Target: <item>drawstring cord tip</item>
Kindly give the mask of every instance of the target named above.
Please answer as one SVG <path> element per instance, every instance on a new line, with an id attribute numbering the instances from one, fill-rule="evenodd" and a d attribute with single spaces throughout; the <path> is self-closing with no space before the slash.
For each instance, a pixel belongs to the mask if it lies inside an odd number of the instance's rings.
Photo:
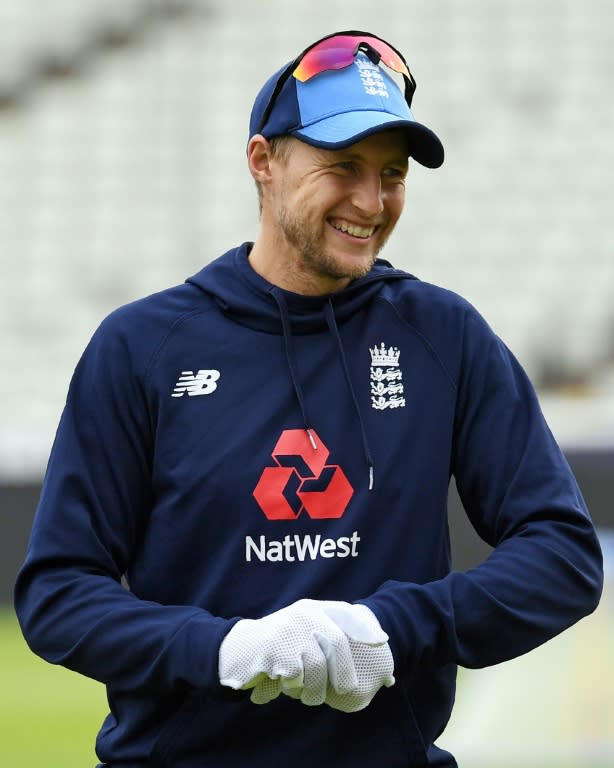
<path id="1" fill-rule="evenodd" d="M 374 469 L 372 465 L 370 465 L 369 468 L 369 484 L 368 489 L 371 490 L 373 489 L 373 479 Z"/>
<path id="2" fill-rule="evenodd" d="M 306 431 L 311 445 L 314 450 L 317 450 L 317 445 L 313 436 L 312 431 L 310 428 L 306 428 Z"/>

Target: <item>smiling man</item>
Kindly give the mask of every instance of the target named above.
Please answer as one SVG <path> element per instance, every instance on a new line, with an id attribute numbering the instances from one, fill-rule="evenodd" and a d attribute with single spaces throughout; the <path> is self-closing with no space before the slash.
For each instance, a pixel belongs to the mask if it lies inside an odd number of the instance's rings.
<path id="1" fill-rule="evenodd" d="M 410 110 L 416 84 L 402 55 L 370 33 L 342 31 L 315 43 L 271 77 L 254 100 L 246 158 L 258 190 L 261 214 L 258 236 L 214 260 L 183 284 L 120 308 L 102 322 L 76 368 L 52 452 L 26 558 L 15 587 L 16 608 L 26 640 L 39 655 L 106 683 L 110 708 L 95 745 L 104 768 L 186 768 L 291 765 L 295 768 L 455 768 L 455 758 L 438 743 L 452 711 L 457 666 L 478 667 L 509 660 L 547 641 L 596 608 L 604 580 L 600 548 L 580 491 L 542 415 L 533 388 L 515 358 L 472 306 L 449 291 L 422 282 L 377 257 L 403 211 L 408 162 L 436 168 L 444 161 L 441 142 Z M 452 476 L 473 526 L 494 551 L 484 563 L 467 573 L 452 572 L 447 514 L 448 485 Z"/>

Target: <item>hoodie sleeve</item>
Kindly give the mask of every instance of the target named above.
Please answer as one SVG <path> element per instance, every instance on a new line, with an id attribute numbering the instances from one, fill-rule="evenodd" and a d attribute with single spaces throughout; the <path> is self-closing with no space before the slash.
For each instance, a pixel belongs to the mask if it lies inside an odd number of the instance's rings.
<path id="1" fill-rule="evenodd" d="M 534 390 L 518 362 L 474 310 L 466 315 L 459 380 L 451 467 L 463 505 L 477 533 L 495 549 L 481 565 L 467 572 L 453 572 L 441 579 L 425 584 L 387 582 L 363 602 L 374 611 L 389 636 L 397 666 L 454 663 L 471 669 L 496 664 L 532 650 L 596 609 L 603 585 L 602 557 L 596 534 L 575 479 L 542 415 Z"/>
<path id="2" fill-rule="evenodd" d="M 18 575 L 15 588 L 15 606 L 24 636 L 33 651 L 51 663 L 59 664 L 105 683 L 130 690 L 147 689 L 166 692 L 181 686 L 217 687 L 219 683 L 217 664 L 219 644 L 232 623 L 192 606 L 167 606 L 138 599 L 120 583 L 140 542 L 152 503 L 151 470 L 154 428 L 144 389 L 144 366 L 126 339 L 147 339 L 147 335 L 124 331 L 139 321 L 119 311 L 108 318 L 97 331 L 76 368 L 54 442 L 24 564 Z"/>

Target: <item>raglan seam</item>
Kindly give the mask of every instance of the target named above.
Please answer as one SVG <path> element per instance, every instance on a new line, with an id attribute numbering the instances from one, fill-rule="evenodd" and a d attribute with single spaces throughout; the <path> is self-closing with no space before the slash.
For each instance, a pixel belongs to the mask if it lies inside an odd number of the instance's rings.
<path id="1" fill-rule="evenodd" d="M 164 348 L 179 326 L 195 317 L 211 312 L 213 309 L 210 305 L 209 307 L 194 309 L 182 313 L 179 317 L 175 318 L 171 324 L 163 335 L 158 344 L 153 350 L 145 367 L 144 379 L 144 383 L 147 384 L 151 377 Z"/>
<path id="2" fill-rule="evenodd" d="M 385 297 L 379 296 L 374 301 L 381 301 L 387 304 L 393 311 L 399 320 L 412 331 L 412 332 L 422 343 L 429 353 L 434 359 L 442 371 L 455 392 L 458 392 L 458 384 L 428 338 L 412 323 L 402 314 L 394 303 Z"/>

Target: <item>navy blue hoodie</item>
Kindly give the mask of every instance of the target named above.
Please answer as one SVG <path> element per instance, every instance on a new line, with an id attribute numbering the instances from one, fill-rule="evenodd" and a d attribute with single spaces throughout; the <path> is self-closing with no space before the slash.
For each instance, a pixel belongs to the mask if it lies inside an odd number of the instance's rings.
<path id="1" fill-rule="evenodd" d="M 330 297 L 303 297 L 275 288 L 252 271 L 246 244 L 217 259 L 184 284 L 120 308 L 102 322 L 76 368 L 50 458 L 26 558 L 15 587 L 16 608 L 27 642 L 42 657 L 105 683 L 111 708 L 97 739 L 99 760 L 113 768 L 269 766 L 456 766 L 453 756 L 434 745 L 451 715 L 457 665 L 480 667 L 515 657 L 550 639 L 596 607 L 602 587 L 601 551 L 578 487 L 542 416 L 533 389 L 514 357 L 467 301 L 378 261 L 369 275 Z M 390 636 L 397 684 L 379 692 L 366 710 L 346 715 L 327 706 L 309 707 L 284 696 L 262 707 L 218 684 L 218 648 L 224 636 L 239 617 L 258 618 L 303 597 L 365 602 Z M 485 563 L 466 573 L 452 572 L 446 506 L 452 476 L 474 528 L 495 549 Z"/>

